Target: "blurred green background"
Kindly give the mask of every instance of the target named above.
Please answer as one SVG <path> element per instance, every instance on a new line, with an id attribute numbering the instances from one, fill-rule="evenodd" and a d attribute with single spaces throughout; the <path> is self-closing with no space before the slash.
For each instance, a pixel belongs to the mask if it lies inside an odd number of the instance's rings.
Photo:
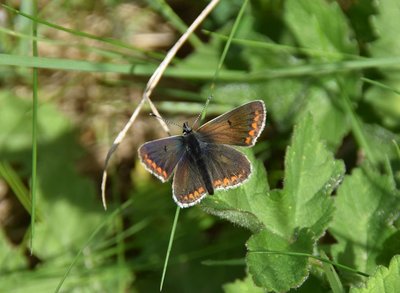
<path id="1" fill-rule="evenodd" d="M 98 1 L 39 1 L 36 15 L 33 0 L 4 0 L 0 10 L 0 292 L 54 292 L 72 263 L 72 268 L 62 286 L 62 292 L 152 292 L 159 290 L 162 269 L 176 207 L 172 197 L 170 183 L 162 184 L 138 164 L 137 147 L 146 141 L 167 136 L 156 119 L 149 117 L 150 107 L 146 106 L 111 160 L 107 185 L 108 211 L 103 211 L 100 194 L 101 174 L 107 151 L 139 102 L 147 81 L 168 50 L 202 10 L 209 1 L 153 0 L 131 1 L 108 0 Z M 264 99 L 267 109 L 267 125 L 253 152 L 257 161 L 265 166 L 268 174 L 263 180 L 272 188 L 282 188 L 284 181 L 284 164 L 286 148 L 290 143 L 294 126 L 311 113 L 318 134 L 327 150 L 345 163 L 347 175 L 358 166 L 371 164 L 383 172 L 390 170 L 395 187 L 400 180 L 399 166 L 400 96 L 400 41 L 398 34 L 400 7 L 397 1 L 252 0 L 247 4 L 213 91 L 211 85 L 225 44 L 244 1 L 238 0 L 223 0 L 178 53 L 151 98 L 163 116 L 179 124 L 187 120 L 192 121 L 201 110 L 208 96 L 212 94 L 213 98 L 207 111 L 208 119 L 251 100 Z M 247 270 L 243 260 L 246 254 L 246 242 L 252 232 L 221 219 L 198 206 L 181 211 L 164 286 L 164 292 L 259 292 L 252 285 L 234 284 L 235 280 L 245 278 Z M 30 251 L 30 188 L 32 180 L 32 98 L 34 91 L 38 94 L 37 139 L 38 148 L 36 217 L 32 255 Z M 328 292 L 328 281 L 313 274 L 297 292 Z M 205 265 L 206 260 L 234 260 L 234 265 Z M 326 246 L 336 242 L 328 232 L 320 241 Z M 27 15 L 38 21 L 38 35 L 32 38 L 32 20 Z M 32 66 L 39 67 L 37 89 L 33 80 Z M 34 39 L 38 45 L 38 57 L 32 57 Z M 172 126 L 173 135 L 182 131 Z M 393 255 L 400 252 L 394 244 Z"/>

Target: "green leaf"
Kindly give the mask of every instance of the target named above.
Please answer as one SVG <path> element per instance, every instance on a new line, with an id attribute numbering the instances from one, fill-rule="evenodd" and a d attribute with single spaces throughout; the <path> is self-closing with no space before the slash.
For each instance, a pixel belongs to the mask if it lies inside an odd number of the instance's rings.
<path id="1" fill-rule="evenodd" d="M 390 258 L 393 251 L 400 251 L 400 241 L 395 242 L 389 241 L 390 237 L 399 238 L 395 236 L 397 232 L 392 222 L 398 217 L 398 211 L 400 207 L 400 193 L 395 189 L 392 177 L 385 175 L 381 175 L 374 171 L 366 169 L 355 169 L 351 176 L 346 176 L 343 183 L 338 190 L 336 200 L 336 206 L 337 210 L 334 216 L 330 231 L 339 243 L 332 246 L 332 253 L 336 261 L 340 263 L 370 274 L 375 270 L 376 265 L 381 264 L 383 260 Z"/>
<path id="2" fill-rule="evenodd" d="M 335 61 L 353 58 L 357 53 L 357 45 L 353 38 L 353 33 L 342 10 L 336 2 L 301 0 L 290 0 L 286 2 L 285 17 L 286 22 L 295 36 L 301 47 L 311 49 L 315 51 L 308 52 L 310 62 L 314 64 L 321 62 L 321 59 L 330 63 Z M 300 81 L 299 87 L 304 87 L 305 84 L 311 83 L 308 92 L 304 95 L 304 90 L 296 92 L 298 96 L 303 97 L 303 100 L 307 101 L 304 106 L 304 113 L 308 111 L 313 114 L 316 124 L 320 125 L 321 138 L 325 139 L 332 149 L 336 149 L 350 129 L 350 122 L 342 105 L 343 95 L 347 95 L 353 99 L 360 96 L 360 74 L 356 72 L 346 72 L 340 75 L 318 80 L 318 83 L 307 81 Z"/>
<path id="3" fill-rule="evenodd" d="M 395 293 L 400 292 L 400 256 L 398 255 L 391 260 L 389 268 L 383 266 L 379 266 L 373 276 L 369 278 L 364 288 L 351 288 L 350 293 L 361 293 L 376 292 Z"/>
<path id="4" fill-rule="evenodd" d="M 375 1 L 375 6 L 379 13 L 373 17 L 372 16 L 373 26 L 375 29 L 378 36 L 377 40 L 370 44 L 370 49 L 371 53 L 374 57 L 395 56 L 399 56 L 400 46 L 400 41 L 398 37 L 398 21 L 400 17 L 400 2 L 396 0 L 381 0 L 379 1 Z"/>
<path id="5" fill-rule="evenodd" d="M 372 20 L 376 32 L 375 33 L 378 37 L 375 41 L 370 44 L 369 48 L 372 56 L 376 58 L 387 56 L 399 56 L 400 44 L 398 36 L 398 20 L 400 17 L 400 2 L 396 0 L 383 0 L 379 1 L 375 1 L 375 5 L 379 13 L 373 17 Z M 391 88 L 395 91 L 400 90 L 399 75 L 397 71 L 384 68 L 380 70 L 385 74 L 386 78 L 384 82 L 386 89 L 375 85 L 369 89 L 366 95 L 366 99 L 373 107 L 377 109 L 377 113 L 381 115 L 386 125 L 397 127 L 399 126 L 400 106 L 400 97 L 398 92 L 387 90 Z"/>
<path id="6" fill-rule="evenodd" d="M 308 258 L 304 256 L 296 256 L 287 254 L 287 252 L 311 253 L 313 252 L 314 237 L 313 233 L 307 229 L 302 229 L 294 234 L 290 240 L 264 230 L 259 233 L 252 236 L 247 243 L 249 251 L 246 257 L 250 272 L 256 285 L 261 286 L 269 291 L 282 292 L 287 291 L 291 288 L 300 286 L 304 282 L 308 275 Z"/>
<path id="7" fill-rule="evenodd" d="M 337 186 L 341 182 L 344 171 L 344 166 L 342 162 L 334 159 L 332 154 L 326 150 L 324 144 L 320 142 L 313 123 L 312 117 L 308 115 L 302 119 L 299 125 L 295 128 L 291 146 L 288 147 L 285 159 L 285 176 L 283 193 L 281 197 L 281 201 L 280 208 L 271 212 L 275 212 L 276 216 L 270 214 L 270 222 L 274 218 L 279 221 L 275 223 L 276 227 L 280 222 L 282 227 L 281 232 L 284 235 L 290 235 L 297 227 L 310 227 L 318 239 L 323 234 L 330 220 L 333 209 L 333 205 L 332 200 L 329 195 Z"/>
<path id="8" fill-rule="evenodd" d="M 316 129 L 320 138 L 326 141 L 330 149 L 336 149 L 342 141 L 344 136 L 350 131 L 350 123 L 337 97 L 340 93 L 340 89 L 334 78 L 325 78 L 320 80 L 324 85 L 317 84 L 311 79 L 296 79 L 272 80 L 260 86 L 260 93 L 264 96 L 273 120 L 277 123 L 277 127 L 282 131 L 287 131 L 297 122 L 301 120 L 303 116 L 312 114 L 315 124 L 320 126 Z"/>
<path id="9" fill-rule="evenodd" d="M 337 60 L 342 58 L 341 53 L 345 53 L 350 54 L 357 53 L 356 47 L 356 43 L 350 39 L 352 34 L 350 30 L 345 17 L 339 6 L 336 2 L 301 0 L 290 0 L 285 2 L 285 18 L 286 22 L 296 37 L 299 43 L 305 48 L 310 48 L 325 52 L 322 58 L 330 60 Z"/>
<path id="10" fill-rule="evenodd" d="M 378 37 L 375 41 L 370 44 L 369 48 L 372 56 L 376 58 L 388 56 L 399 56 L 400 46 L 400 42 L 398 36 L 398 21 L 400 17 L 400 2 L 396 0 L 383 0 L 379 1 L 374 1 L 378 12 L 372 19 L 374 27 L 376 31 L 375 33 Z M 400 99 L 399 94 L 378 86 L 374 86 L 369 89 L 366 95 L 366 99 L 377 111 L 379 113 L 386 124 L 395 127 L 399 127 L 400 103 Z M 400 84 L 398 79 L 399 75 L 398 71 L 384 68 L 381 70 L 387 79 L 384 83 L 386 87 L 393 88 L 395 91 L 400 89 Z"/>
<path id="11" fill-rule="evenodd" d="M 225 293 L 263 293 L 266 291 L 265 290 L 259 287 L 255 286 L 251 278 L 247 276 L 245 279 L 241 280 L 235 280 L 234 282 L 223 285 L 223 288 Z"/>

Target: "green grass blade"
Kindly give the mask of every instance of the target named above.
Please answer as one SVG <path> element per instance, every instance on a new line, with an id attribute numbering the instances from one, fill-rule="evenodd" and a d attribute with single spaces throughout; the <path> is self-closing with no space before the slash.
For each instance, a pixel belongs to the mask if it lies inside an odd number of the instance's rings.
<path id="1" fill-rule="evenodd" d="M 278 254 L 287 255 L 299 257 L 307 257 L 316 259 L 322 262 L 324 262 L 335 266 L 342 269 L 365 277 L 369 277 L 370 275 L 347 266 L 331 261 L 328 259 L 321 257 L 320 257 L 305 253 L 292 252 L 272 251 L 273 250 L 268 251 L 264 251 L 260 250 L 262 251 L 250 251 L 247 253 L 251 253 Z"/>
<path id="2" fill-rule="evenodd" d="M 38 102 L 38 69 L 34 67 L 33 70 L 33 96 L 32 105 L 33 109 L 32 126 L 32 170 L 31 193 L 31 222 L 30 245 L 30 251 L 33 255 L 33 245 L 34 233 L 36 214 L 36 201 L 37 179 L 37 124 Z M 33 39 L 32 44 L 33 56 L 38 57 L 38 48 L 36 39 Z M 32 33 L 33 37 L 37 37 L 37 23 L 32 21 Z M 37 0 L 33 1 L 33 14 L 36 15 L 37 13 Z"/>
<path id="3" fill-rule="evenodd" d="M 386 85 L 382 83 L 366 78 L 365 79 L 364 77 L 360 79 L 363 80 L 365 82 L 375 85 L 379 87 L 393 92 L 399 95 L 400 95 L 400 91 Z"/>
<path id="4" fill-rule="evenodd" d="M 264 70 L 252 73 L 236 70 L 220 70 L 218 79 L 222 81 L 255 82 L 277 78 L 313 76 L 329 75 L 340 72 L 348 72 L 357 71 L 370 68 L 391 69 L 400 69 L 400 57 L 388 57 L 386 58 L 374 58 L 359 60 L 352 60 L 348 61 L 301 65 Z M 0 65 L 6 65 L 24 67 L 34 67 L 50 69 L 73 70 L 92 72 L 112 72 L 124 74 L 143 76 L 150 76 L 155 70 L 155 65 L 101 63 L 67 59 L 25 56 L 21 56 L 8 54 L 0 54 Z M 182 78 L 186 80 L 208 80 L 215 75 L 215 70 L 208 70 L 191 68 L 187 69 L 175 68 L 170 68 L 165 71 L 164 76 Z"/>
<path id="5" fill-rule="evenodd" d="M 0 162 L 0 177 L 5 180 L 24 208 L 31 215 L 31 200 L 29 195 L 29 191 L 26 187 L 23 182 L 18 175 L 12 168 L 9 163 L 5 162 Z M 39 211 L 36 211 L 36 218 L 40 220 L 41 216 Z"/>
<path id="6" fill-rule="evenodd" d="M 63 70 L 73 70 L 91 72 L 112 72 L 126 74 L 132 74 L 142 76 L 149 76 L 154 70 L 155 66 L 151 65 L 136 65 L 122 64 L 102 63 L 90 62 L 86 61 L 56 58 L 24 56 L 5 54 L 0 54 L 0 65 L 8 65 L 22 67 L 32 67 Z"/>
<path id="7" fill-rule="evenodd" d="M 322 265 L 333 293 L 345 293 L 345 291 L 339 277 L 334 269 L 332 265 L 322 261 Z M 326 254 L 322 251 L 320 253 L 323 258 L 327 259 L 327 258 Z"/>
<path id="8" fill-rule="evenodd" d="M 345 93 L 341 96 L 343 97 L 342 101 L 343 101 L 344 108 L 350 118 L 352 130 L 354 134 L 355 138 L 359 145 L 359 146 L 363 148 L 367 157 L 375 167 L 377 163 L 377 161 L 369 143 L 364 133 L 361 122 L 356 114 L 353 109 L 350 101 L 347 95 Z"/>
<path id="9" fill-rule="evenodd" d="M 235 34 L 238 28 L 240 22 L 244 13 L 246 7 L 248 3 L 248 0 L 245 0 L 242 5 L 237 17 L 236 18 L 233 26 L 227 41 L 225 45 L 220 59 L 210 86 L 210 93 L 209 97 L 206 102 L 203 109 L 200 114 L 198 118 L 200 118 L 200 122 L 203 121 L 206 116 L 207 108 L 209 104 L 215 88 L 215 84 L 217 80 L 219 77 L 222 66 L 225 60 L 226 56 L 231 44 L 233 37 Z M 198 120 L 197 118 L 195 124 Z"/>
<path id="10" fill-rule="evenodd" d="M 163 285 L 165 278 L 166 272 L 170 254 L 172 247 L 174 237 L 178 220 L 180 211 L 180 207 L 178 205 L 177 207 L 170 236 L 169 242 L 165 259 L 164 264 L 161 280 L 160 285 L 160 292 L 162 291 Z"/>
<path id="11" fill-rule="evenodd" d="M 220 59 L 211 84 L 210 88 L 211 96 L 213 93 L 214 89 L 216 80 L 218 79 L 220 71 L 225 60 L 228 51 L 232 42 L 233 37 L 235 34 L 237 30 L 243 15 L 246 7 L 248 3 L 248 0 L 245 0 L 242 5 L 231 31 L 226 43 Z M 204 114 L 202 118 L 206 115 L 203 113 Z"/>
<path id="12" fill-rule="evenodd" d="M 316 57 L 347 58 L 351 60 L 357 60 L 366 59 L 368 58 L 353 54 L 348 54 L 340 52 L 325 51 L 314 49 L 301 47 L 297 47 L 288 45 L 280 44 L 269 42 L 257 41 L 249 39 L 236 38 L 232 38 L 232 42 L 243 46 L 257 48 L 261 48 L 269 51 L 280 52 L 284 52 L 294 54 L 301 54 L 301 53 Z M 213 32 L 206 30 L 202 30 L 206 34 L 218 38 L 222 40 L 228 40 L 230 37 L 219 33 Z"/>
<path id="13" fill-rule="evenodd" d="M 50 69 L 67 70 L 90 72 L 111 72 L 139 76 L 151 76 L 156 67 L 152 65 L 147 65 L 139 64 L 135 65 L 123 64 L 101 63 L 77 60 L 53 58 L 22 56 L 6 54 L 0 54 L 0 65 L 8 65 L 22 67 L 33 67 Z M 188 80 L 192 79 L 197 80 L 209 80 L 213 75 L 215 71 L 211 70 L 178 69 L 170 68 L 165 71 L 164 76 L 171 77 L 183 78 Z M 239 71 L 224 70 L 220 72 L 220 80 L 246 80 L 247 75 L 243 72 Z"/>
<path id="14" fill-rule="evenodd" d="M 396 149 L 399 159 L 400 159 L 400 148 L 396 141 L 394 140 L 392 141 Z"/>

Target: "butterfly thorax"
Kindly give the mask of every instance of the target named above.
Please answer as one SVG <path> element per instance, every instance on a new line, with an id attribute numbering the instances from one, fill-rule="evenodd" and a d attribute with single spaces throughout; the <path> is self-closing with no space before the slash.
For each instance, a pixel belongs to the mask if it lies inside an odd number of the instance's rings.
<path id="1" fill-rule="evenodd" d="M 199 137 L 198 133 L 194 132 L 185 122 L 183 126 L 183 138 L 187 156 L 189 160 L 191 160 L 198 169 L 208 193 L 211 195 L 214 194 L 214 189 L 212 183 L 212 179 L 208 170 L 206 163 L 205 153 L 206 143 L 201 141 Z"/>

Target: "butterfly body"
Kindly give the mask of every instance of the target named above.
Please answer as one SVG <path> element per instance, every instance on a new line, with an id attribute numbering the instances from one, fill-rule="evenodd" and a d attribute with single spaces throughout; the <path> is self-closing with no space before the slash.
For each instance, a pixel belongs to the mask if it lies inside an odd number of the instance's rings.
<path id="1" fill-rule="evenodd" d="M 252 173 L 251 164 L 246 156 L 231 146 L 253 146 L 264 127 L 266 113 L 263 101 L 253 101 L 215 118 L 195 130 L 191 129 L 186 121 L 183 125 L 183 136 L 173 136 L 148 142 L 139 147 L 139 156 L 146 169 L 152 173 L 163 182 L 167 181 L 174 172 L 173 191 L 173 198 L 180 207 L 188 207 L 198 203 L 208 194 L 213 195 L 215 190 L 234 188 L 244 183 Z"/>
<path id="2" fill-rule="evenodd" d="M 206 189 L 209 195 L 214 195 L 214 189 L 212 184 L 212 180 L 207 167 L 206 159 L 204 150 L 207 148 L 207 143 L 201 141 L 201 137 L 195 132 L 185 123 L 184 125 L 183 132 L 184 145 L 186 146 L 186 151 L 188 155 L 188 159 L 196 166 L 201 176 Z"/>

